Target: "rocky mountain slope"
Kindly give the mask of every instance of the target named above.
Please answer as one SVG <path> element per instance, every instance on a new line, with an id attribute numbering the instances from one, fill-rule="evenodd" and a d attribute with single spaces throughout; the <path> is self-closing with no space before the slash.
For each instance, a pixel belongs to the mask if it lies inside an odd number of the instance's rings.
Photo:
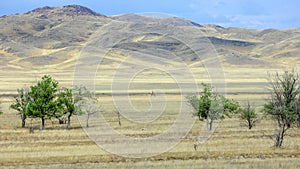
<path id="1" fill-rule="evenodd" d="M 286 65 L 292 64 L 298 66 L 300 62 L 300 29 L 278 30 L 272 29 L 260 30 L 236 28 L 225 28 L 215 25 L 202 25 L 186 20 L 178 18 L 157 18 L 128 14 L 111 17 L 104 16 L 85 7 L 74 5 L 60 7 L 47 7 L 39 8 L 23 14 L 18 14 L 0 17 L 0 69 L 5 70 L 15 70 L 42 69 L 52 68 L 61 69 L 68 69 L 73 67 L 83 48 L 92 41 L 94 46 L 101 46 L 102 50 L 114 51 L 115 54 L 121 51 L 138 51 L 142 49 L 147 53 L 144 49 L 151 49 L 152 55 L 166 58 L 171 57 L 168 52 L 174 53 L 188 63 L 196 62 L 210 58 L 205 56 L 196 57 L 194 52 L 183 41 L 189 42 L 193 45 L 201 44 L 204 39 L 211 43 L 224 64 L 236 66 L 243 65 L 257 66 Z M 173 28 L 183 30 L 180 35 L 181 40 L 166 36 L 169 26 Z M 133 32 L 138 32 L 133 36 L 127 36 Z M 100 40 L 94 41 L 96 34 Z M 202 34 L 197 33 L 201 30 Z M 112 56 L 111 61 L 115 60 Z"/>

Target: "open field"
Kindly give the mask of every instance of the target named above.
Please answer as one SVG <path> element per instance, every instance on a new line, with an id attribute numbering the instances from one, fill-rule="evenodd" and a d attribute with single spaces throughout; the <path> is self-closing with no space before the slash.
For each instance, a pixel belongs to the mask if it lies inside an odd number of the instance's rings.
<path id="1" fill-rule="evenodd" d="M 206 142 L 198 145 L 197 151 L 195 151 L 193 145 L 198 142 L 198 138 L 201 134 L 201 129 L 206 123 L 196 120 L 192 128 L 185 137 L 181 139 L 180 143 L 168 151 L 153 157 L 133 159 L 111 154 L 92 141 L 84 131 L 76 117 L 72 119 L 72 129 L 68 131 L 59 126 L 55 120 L 54 126 L 48 119 L 45 131 L 39 130 L 40 120 L 27 120 L 27 124 L 35 127 L 35 134 L 29 134 L 29 130 L 20 128 L 21 121 L 15 113 L 7 107 L 12 102 L 12 97 L 1 97 L 1 107 L 4 112 L 0 119 L 0 162 L 1 168 L 51 168 L 55 167 L 70 168 L 299 168 L 300 150 L 300 129 L 289 130 L 284 143 L 284 147 L 280 149 L 274 149 L 272 139 L 275 124 L 272 120 L 264 119 L 251 130 L 246 129 L 236 117 L 219 122 L 216 130 Z M 174 81 L 170 78 L 163 78 L 165 85 L 159 84 L 161 77 L 153 75 L 153 83 L 143 80 L 146 76 L 142 74 L 133 80 L 128 92 L 135 93 L 129 97 L 132 104 L 137 110 L 142 111 L 149 109 L 151 99 L 155 101 L 159 96 L 152 98 L 148 94 L 154 86 L 156 89 L 167 90 L 165 96 L 167 101 L 165 110 L 153 121 L 149 123 L 135 123 L 121 116 L 122 127 L 118 125 L 117 115 L 112 96 L 109 95 L 111 82 L 107 81 L 98 84 L 96 89 L 103 108 L 103 115 L 107 123 L 115 130 L 127 136 L 134 137 L 149 137 L 160 134 L 170 127 L 176 120 L 180 108 L 179 103 L 182 101 Z M 259 69 L 251 70 L 246 68 L 225 70 L 228 97 L 240 101 L 242 105 L 246 100 L 250 100 L 256 107 L 257 111 L 261 111 L 261 107 L 267 98 L 267 72 L 275 69 Z M 71 79 L 65 73 L 54 77 L 63 84 L 70 85 Z M 18 86 L 4 86 L 12 93 L 18 87 L 22 87 L 21 83 L 28 81 L 24 78 Z M 198 69 L 194 69 L 196 75 L 200 75 L 205 71 Z M 117 99 L 127 99 L 126 95 L 117 95 Z M 197 82 L 205 81 L 209 82 L 209 78 L 198 79 Z M 95 125 L 92 120 L 91 126 Z M 111 138 L 107 136 L 107 141 Z"/>
<path id="2" fill-rule="evenodd" d="M 0 117 L 0 168 L 277 168 L 300 168 L 300 128 L 288 130 L 283 147 L 279 149 L 273 148 L 273 139 L 275 122 L 264 117 L 261 110 L 269 95 L 267 74 L 294 68 L 299 69 L 300 29 L 278 30 L 261 30 L 237 28 L 225 28 L 215 25 L 199 25 L 187 20 L 176 18 L 149 18 L 132 14 L 107 17 L 96 13 L 84 7 L 80 7 L 80 16 L 77 5 L 55 8 L 41 8 L 22 14 L 0 17 L 0 110 L 4 112 Z M 35 84 L 44 75 L 50 75 L 62 86 L 70 88 L 75 85 L 84 85 L 93 90 L 101 103 L 103 112 L 91 116 L 89 129 L 85 128 L 86 116 L 72 117 L 71 129 L 67 130 L 55 120 L 46 120 L 46 130 L 40 130 L 40 119 L 27 119 L 27 128 L 21 128 L 21 121 L 14 111 L 9 109 L 18 88 L 28 87 Z M 261 120 L 252 130 L 248 130 L 237 117 L 218 122 L 214 133 L 205 141 L 201 140 L 207 128 L 206 122 L 193 119 L 191 107 L 186 104 L 185 96 L 197 94 L 195 87 L 200 87 L 202 82 L 211 83 L 216 91 L 240 102 L 243 107 L 248 100 L 254 106 Z M 169 130 L 175 124 L 179 125 L 186 124 L 192 125 L 186 133 L 180 128 L 167 134 L 171 137 L 163 138 L 141 148 L 140 154 L 129 152 L 133 146 L 138 147 L 142 142 L 131 144 L 121 139 L 115 139 L 112 133 L 103 132 L 100 139 L 106 144 L 118 147 L 116 143 L 124 143 L 130 155 L 148 155 L 152 152 L 144 152 L 146 148 L 154 145 L 162 149 L 173 141 L 176 134 L 185 134 L 179 139 L 179 143 L 154 156 L 139 158 L 127 158 L 111 153 L 101 144 L 97 145 L 90 133 L 85 132 L 108 126 L 114 131 L 128 138 L 146 139 L 158 136 Z M 187 120 L 179 121 L 180 109 Z M 29 134 L 29 126 L 34 127 L 34 134 Z M 118 123 L 118 111 L 122 112 L 120 118 L 122 125 Z M 99 116 L 104 119 L 105 123 L 98 123 Z M 134 112 L 138 119 L 129 115 Z M 198 145 L 198 149 L 194 150 L 194 144 Z M 156 96 L 151 96 L 152 91 Z"/>
<path id="3" fill-rule="evenodd" d="M 193 148 L 193 144 L 197 142 L 197 137 L 200 135 L 199 130 L 205 123 L 197 121 L 186 137 L 182 139 L 180 143 L 169 151 L 157 156 L 139 159 L 129 159 L 120 157 L 107 152 L 90 140 L 86 134 L 81 128 L 76 118 L 73 118 L 72 129 L 68 131 L 61 129 L 61 126 L 55 125 L 53 127 L 50 121 L 47 122 L 47 130 L 43 131 L 38 130 L 40 121 L 32 121 L 36 129 L 34 134 L 29 134 L 28 129 L 23 129 L 19 128 L 20 122 L 14 113 L 10 112 L 2 115 L 1 121 L 1 135 L 0 139 L 1 163 L 2 167 L 23 167 L 21 168 L 42 167 L 50 168 L 58 166 L 69 168 L 131 168 L 135 167 L 140 168 L 144 167 L 149 168 L 202 168 L 200 167 L 214 168 L 299 168 L 298 161 L 300 157 L 300 134 L 299 129 L 289 131 L 282 149 L 274 149 L 271 138 L 274 131 L 274 123 L 269 120 L 265 120 L 258 124 L 255 128 L 250 131 L 246 127 L 242 127 L 240 122 L 237 118 L 227 119 L 219 123 L 218 127 L 213 135 L 207 142 L 200 144 L 196 152 Z M 108 111 L 105 116 L 110 125 L 123 134 L 135 137 L 148 137 L 159 133 L 170 125 L 175 118 L 171 114 L 164 115 L 156 122 L 151 125 L 135 124 L 122 118 L 122 127 L 118 126 L 116 115 Z M 110 107 L 109 103 L 104 101 L 104 107 Z M 170 118 L 163 117 L 169 115 Z M 168 111 L 173 108 L 167 108 Z"/>

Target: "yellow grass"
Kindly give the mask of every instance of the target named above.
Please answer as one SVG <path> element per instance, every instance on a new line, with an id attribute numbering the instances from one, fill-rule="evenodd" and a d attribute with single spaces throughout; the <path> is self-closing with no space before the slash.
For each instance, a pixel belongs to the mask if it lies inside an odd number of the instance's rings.
<path id="1" fill-rule="evenodd" d="M 46 131 L 39 130 L 40 120 L 27 120 L 27 125 L 34 125 L 34 134 L 30 134 L 28 128 L 20 128 L 21 122 L 16 113 L 8 108 L 13 99 L 9 97 L 1 97 L 1 108 L 4 114 L 0 116 L 0 166 L 6 168 L 53 168 L 57 167 L 64 168 L 300 168 L 299 160 L 300 156 L 300 129 L 289 129 L 284 142 L 284 147 L 280 149 L 274 149 L 272 140 L 275 124 L 272 120 L 264 119 L 251 130 L 242 125 L 238 118 L 226 119 L 220 122 L 216 130 L 208 141 L 199 145 L 196 152 L 193 147 L 199 137 L 201 129 L 206 123 L 197 120 L 187 135 L 174 147 L 170 150 L 154 157 L 135 159 L 125 158 L 110 153 L 93 142 L 83 130 L 76 117 L 72 117 L 72 130 L 66 130 L 55 121 L 54 125 L 47 119 Z M 137 75 L 130 85 L 129 90 L 131 103 L 138 111 L 144 111 L 151 107 L 150 100 L 155 99 L 148 94 L 153 90 L 160 89 L 166 92 L 166 108 L 159 117 L 152 122 L 146 124 L 133 122 L 121 116 L 122 127 L 118 125 L 117 110 L 110 95 L 112 81 L 111 79 L 115 69 L 105 66 L 97 73 L 96 86 L 96 91 L 103 107 L 103 115 L 108 124 L 115 130 L 125 135 L 133 137 L 149 137 L 160 134 L 170 127 L 177 118 L 181 98 L 176 82 L 170 76 L 159 71 L 145 72 Z M 260 111 L 263 104 L 268 97 L 267 82 L 267 72 L 273 72 L 279 69 L 224 67 L 227 96 L 240 101 L 242 105 L 249 99 L 255 106 L 257 111 Z M 50 69 L 30 71 L 25 74 L 23 70 L 17 71 L 12 75 L 7 71 L 1 71 L 1 94 L 14 94 L 17 88 L 33 85 L 44 74 L 50 74 L 64 86 L 72 86 L 73 69 L 61 70 Z M 197 83 L 210 82 L 209 76 L 204 68 L 192 68 Z M 126 99 L 126 96 L 118 96 L 118 99 Z"/>
<path id="2" fill-rule="evenodd" d="M 0 157 L 2 166 L 21 167 L 28 168 L 35 167 L 50 168 L 58 166 L 69 168 L 116 168 L 131 168 L 135 167 L 140 168 L 146 167 L 151 168 L 228 168 L 299 168 L 298 158 L 300 157 L 300 129 L 289 130 L 282 149 L 274 149 L 271 138 L 274 132 L 274 122 L 270 120 L 264 120 L 257 125 L 254 129 L 250 130 L 243 126 L 237 118 L 227 119 L 219 123 L 215 132 L 209 140 L 203 144 L 199 144 L 197 152 L 192 146 L 197 142 L 197 138 L 200 134 L 200 130 L 205 122 L 196 121 L 193 127 L 186 137 L 182 139 L 180 143 L 169 151 L 153 157 L 138 159 L 130 159 L 111 154 L 107 152 L 92 141 L 88 137 L 81 128 L 76 118 L 74 116 L 71 130 L 64 130 L 61 125 L 56 124 L 52 126 L 51 121 L 47 121 L 47 130 L 43 131 L 39 130 L 40 120 L 27 121 L 28 126 L 32 124 L 35 128 L 35 134 L 29 134 L 28 128 L 24 129 L 20 129 L 20 121 L 13 111 L 5 109 L 6 113 L 1 116 L 0 124 L 2 124 L 0 128 Z M 169 127 L 176 119 L 176 107 L 168 106 L 165 111 L 158 120 L 149 124 L 144 124 L 134 123 L 121 117 L 122 126 L 118 126 L 117 117 L 113 108 L 112 100 L 111 96 L 101 96 L 104 112 L 103 114 L 110 125 L 123 134 L 134 137 L 150 137 L 154 135 L 159 134 Z M 178 96 L 174 95 L 168 97 L 174 105 L 180 100 Z M 142 105 L 146 103 L 148 98 L 144 97 L 138 104 Z M 6 107 L 9 102 L 5 102 L 2 106 Z"/>

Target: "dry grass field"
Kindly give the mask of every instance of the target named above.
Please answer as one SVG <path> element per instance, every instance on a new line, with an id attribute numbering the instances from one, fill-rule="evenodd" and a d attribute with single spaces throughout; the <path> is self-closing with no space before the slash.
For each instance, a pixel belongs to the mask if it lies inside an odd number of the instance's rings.
<path id="1" fill-rule="evenodd" d="M 4 112 L 0 117 L 0 168 L 179 168 L 300 168 L 300 128 L 288 129 L 283 148 L 273 148 L 273 139 L 275 124 L 272 120 L 265 118 L 261 111 L 263 105 L 268 98 L 268 73 L 299 67 L 299 29 L 281 30 L 260 30 L 236 28 L 223 28 L 216 25 L 198 25 L 190 21 L 178 18 L 155 19 L 130 14 L 108 17 L 96 13 L 84 7 L 80 7 L 80 15 L 75 17 L 79 6 L 72 5 L 58 8 L 41 8 L 23 14 L 0 17 L 0 110 Z M 206 142 L 198 143 L 206 126 L 206 122 L 195 119 L 195 123 L 191 123 L 191 128 L 185 136 L 181 137 L 178 144 L 155 156 L 139 158 L 128 158 L 111 153 L 101 145 L 97 145 L 86 131 L 85 124 L 85 116 L 72 117 L 71 129 L 67 130 L 55 120 L 46 120 L 46 130 L 40 130 L 40 119 L 27 119 L 27 128 L 21 128 L 21 119 L 9 107 L 18 88 L 28 87 L 36 83 L 44 75 L 50 75 L 64 87 L 95 82 L 95 92 L 102 106 L 102 112 L 90 117 L 91 129 L 104 125 L 96 123 L 99 114 L 104 117 L 106 125 L 118 133 L 131 138 L 149 138 L 162 134 L 177 122 L 180 108 L 186 117 L 192 118 L 192 113 L 184 98 L 197 92 L 191 83 L 196 82 L 199 87 L 202 82 L 213 83 L 216 91 L 238 101 L 243 105 L 248 101 L 254 106 L 261 120 L 252 130 L 248 130 L 236 116 L 219 122 L 215 131 Z M 138 112 L 145 112 L 151 108 L 151 102 L 164 104 L 163 111 L 151 116 L 143 116 L 145 124 L 131 120 L 124 115 L 120 117 L 122 125 L 118 124 L 116 101 L 125 109 L 131 106 Z M 107 134 L 103 139 L 112 145 L 120 140 L 114 140 L 111 134 Z M 166 146 L 166 139 L 155 141 L 157 147 Z M 29 134 L 29 126 L 33 126 L 35 133 Z M 128 87 L 121 88 L 124 82 L 130 82 Z M 78 75 L 87 75 L 89 79 L 81 79 Z M 183 85 L 185 90 L 180 90 L 179 85 Z M 149 95 L 153 90 L 157 96 Z M 194 144 L 198 144 L 198 149 L 194 150 Z M 121 74 L 115 76 L 116 71 Z M 186 75 L 192 73 L 193 77 Z M 126 148 L 133 146 L 128 144 Z M 188 71 L 183 69 L 187 66 Z M 130 102 L 125 102 L 128 98 Z"/>
<path id="2" fill-rule="evenodd" d="M 8 109 L 13 97 L 2 96 L 1 101 L 1 108 L 4 113 L 0 117 L 0 162 L 1 168 L 52 168 L 56 167 L 63 168 L 300 168 L 300 130 L 296 128 L 289 130 L 284 143 L 284 147 L 279 149 L 273 148 L 273 137 L 275 124 L 272 120 L 264 118 L 260 112 L 261 121 L 252 130 L 248 130 L 237 117 L 220 121 L 213 135 L 206 142 L 199 144 L 196 152 L 193 147 L 197 140 L 205 123 L 196 120 L 192 128 L 185 137 L 181 139 L 179 144 L 168 151 L 152 157 L 140 158 L 127 158 L 111 154 L 91 140 L 81 126 L 76 116 L 72 118 L 71 130 L 65 130 L 64 126 L 58 125 L 56 121 L 52 122 L 48 119 L 45 131 L 39 130 L 40 120 L 27 120 L 27 125 L 33 125 L 35 129 L 31 135 L 28 128 L 20 128 L 21 121 L 14 111 Z M 148 123 L 135 123 L 121 116 L 122 127 L 118 125 L 118 120 L 112 96 L 107 94 L 110 90 L 110 81 L 101 81 L 101 76 L 97 88 L 98 96 L 103 108 L 103 115 L 106 121 L 114 130 L 131 137 L 149 137 L 160 134 L 171 126 L 177 118 L 179 106 L 181 99 L 173 79 L 164 77 L 164 85 L 159 83 L 161 78 L 158 73 L 153 72 L 153 77 L 142 74 L 132 81 L 129 91 L 137 94 L 129 96 L 133 106 L 139 111 L 148 110 L 150 98 L 149 94 L 152 86 L 156 89 L 166 90 L 166 108 L 155 121 Z M 261 107 L 267 98 L 267 72 L 273 72 L 280 69 L 273 69 L 259 68 L 255 69 L 247 68 L 224 68 L 227 86 L 227 97 L 237 99 L 243 105 L 248 99 L 255 106 L 257 111 L 261 112 Z M 8 94 L 24 84 L 30 85 L 34 83 L 34 78 L 22 79 L 20 75 L 15 74 L 21 79 L 17 85 L 8 86 L 4 83 Z M 69 87 L 71 80 L 72 74 L 64 73 L 53 76 L 64 85 Z M 210 81 L 203 75 L 204 69 L 193 68 L 193 73 L 204 78 L 195 79 L 200 83 Z M 153 78 L 154 83 L 148 84 L 149 78 Z M 118 99 L 126 99 L 126 96 L 118 96 Z M 16 80 L 7 78 L 7 83 Z M 3 72 L 2 76 L 7 75 Z M 48 72 L 39 72 L 43 74 Z"/>

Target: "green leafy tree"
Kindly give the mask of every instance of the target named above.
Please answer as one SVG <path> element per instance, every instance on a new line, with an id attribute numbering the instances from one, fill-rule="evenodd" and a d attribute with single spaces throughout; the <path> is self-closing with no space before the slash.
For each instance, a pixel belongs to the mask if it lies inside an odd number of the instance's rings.
<path id="1" fill-rule="evenodd" d="M 203 93 L 200 97 L 199 103 L 199 107 L 197 111 L 197 115 L 199 118 L 199 119 L 203 118 L 207 120 L 211 113 L 211 116 L 215 116 L 217 115 L 212 115 L 214 111 L 211 106 L 212 104 L 213 97 L 212 93 L 212 89 L 210 85 L 202 83 Z M 216 101 L 216 97 L 215 100 L 213 101 Z M 214 106 L 216 105 L 215 103 Z M 218 107 L 213 107 L 216 108 Z M 210 111 L 211 110 L 213 111 Z"/>
<path id="2" fill-rule="evenodd" d="M 299 107 L 300 103 L 299 98 L 300 93 L 299 74 L 293 70 L 291 71 L 286 71 L 282 74 L 276 73 L 273 77 L 272 75 L 270 79 L 271 89 L 271 96 L 269 101 L 264 106 L 264 112 L 271 117 L 277 121 L 278 128 L 275 131 L 275 147 L 281 147 L 283 143 L 284 137 L 288 129 L 292 126 L 296 124 L 299 117 Z"/>
<path id="3" fill-rule="evenodd" d="M 224 119 L 226 117 L 231 117 L 231 115 L 237 113 L 240 109 L 239 103 L 231 99 L 226 98 L 223 96 L 212 92 L 212 87 L 208 84 L 202 83 L 203 92 L 202 93 L 199 98 L 196 96 L 187 96 L 188 102 L 196 111 L 194 115 L 195 116 L 196 116 L 201 120 L 206 119 L 209 124 L 209 127 L 211 131 L 212 129 L 214 120 Z"/>
<path id="4" fill-rule="evenodd" d="M 254 108 L 252 108 L 249 102 L 250 101 L 248 101 L 246 106 L 239 112 L 241 112 L 240 115 L 240 119 L 245 122 L 248 127 L 249 130 L 251 130 L 255 125 L 258 121 L 258 117 L 256 112 Z"/>
<path id="5" fill-rule="evenodd" d="M 22 123 L 22 128 L 24 128 L 26 124 L 27 115 L 26 114 L 26 110 L 29 100 L 29 94 L 28 96 L 29 89 L 25 88 L 20 88 L 22 89 L 17 89 L 18 94 L 15 98 L 15 102 L 9 106 L 13 109 L 17 111 L 18 111 L 18 115 L 20 115 Z"/>
<path id="6" fill-rule="evenodd" d="M 57 117 L 61 116 L 57 113 L 60 112 L 60 111 L 57 99 L 58 93 L 58 82 L 54 80 L 51 76 L 47 75 L 43 76 L 41 81 L 39 81 L 36 85 L 32 86 L 30 91 L 28 94 L 30 98 L 28 104 L 26 111 L 26 115 L 27 115 L 32 118 L 40 118 L 42 123 L 42 129 L 45 129 L 45 119 L 49 119 L 53 117 Z"/>
<path id="7" fill-rule="evenodd" d="M 76 110 L 75 103 L 73 95 L 72 90 L 67 88 L 62 88 L 61 92 L 59 93 L 58 100 L 59 106 L 62 113 L 62 116 L 67 116 L 67 129 L 70 129 L 71 119 L 72 116 L 78 114 Z"/>

